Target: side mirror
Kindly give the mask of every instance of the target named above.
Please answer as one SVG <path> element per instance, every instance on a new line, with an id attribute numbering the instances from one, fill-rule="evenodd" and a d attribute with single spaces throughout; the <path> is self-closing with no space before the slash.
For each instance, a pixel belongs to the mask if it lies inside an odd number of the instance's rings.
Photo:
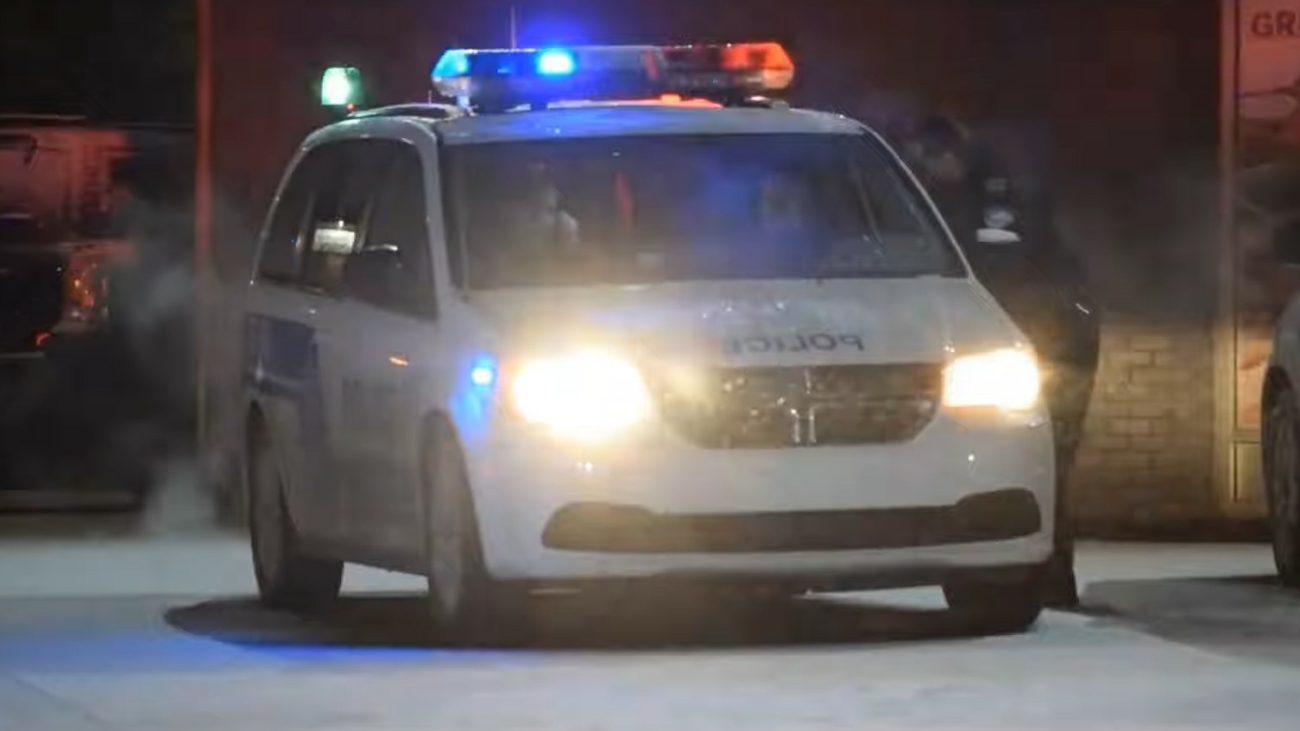
<path id="1" fill-rule="evenodd" d="M 1008 245 L 1020 243 L 1022 239 L 1018 234 L 1010 230 L 994 228 L 982 228 L 977 231 L 977 239 L 978 243 L 990 245 Z"/>
<path id="2" fill-rule="evenodd" d="M 1274 229 L 1273 238 L 1273 249 L 1275 257 L 1281 262 L 1290 266 L 1300 266 L 1300 219 L 1292 219 Z"/>
<path id="3" fill-rule="evenodd" d="M 407 283 L 399 249 L 391 245 L 378 245 L 367 247 L 347 259 L 344 271 L 344 290 L 350 295 L 373 304 L 383 306 L 399 305 L 408 299 Z"/>

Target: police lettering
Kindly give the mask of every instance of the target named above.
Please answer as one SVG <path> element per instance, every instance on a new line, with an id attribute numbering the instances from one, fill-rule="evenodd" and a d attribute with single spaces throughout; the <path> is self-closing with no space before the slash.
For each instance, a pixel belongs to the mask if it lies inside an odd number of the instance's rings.
<path id="1" fill-rule="evenodd" d="M 845 349 L 864 351 L 865 345 L 861 335 L 845 334 L 816 333 L 816 334 L 771 337 L 767 336 L 753 336 L 729 339 L 726 343 L 727 350 L 732 354 L 795 353 L 815 351 L 824 352 Z"/>
<path id="2" fill-rule="evenodd" d="M 1251 36 L 1262 38 L 1290 38 L 1300 36 L 1300 13 L 1294 10 L 1275 10 L 1257 12 L 1251 16 L 1249 23 L 1249 31 Z"/>
<path id="3" fill-rule="evenodd" d="M 835 349 L 837 345 L 837 341 L 833 336 L 825 334 L 816 334 L 809 337 L 808 341 L 816 350 L 831 350 Z"/>

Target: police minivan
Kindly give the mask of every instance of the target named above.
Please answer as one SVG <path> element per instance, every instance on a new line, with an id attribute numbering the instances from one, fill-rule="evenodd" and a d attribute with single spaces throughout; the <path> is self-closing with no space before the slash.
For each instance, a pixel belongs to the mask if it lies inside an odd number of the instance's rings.
<path id="1" fill-rule="evenodd" d="M 444 632 L 463 633 L 521 607 L 529 590 L 680 582 L 705 586 L 735 584 L 785 593 L 941 584 L 950 606 L 1005 632 L 1032 626 L 1040 611 L 1041 568 L 1051 552 L 1054 465 L 1050 424 L 1039 396 L 1039 365 L 1024 339 L 968 270 L 948 228 L 897 155 L 871 129 L 837 114 L 791 108 L 768 97 L 789 87 L 794 65 L 777 43 L 447 52 L 434 68 L 433 83 L 456 104 L 392 107 L 358 112 L 309 136 L 290 164 L 261 236 L 244 325 L 246 470 L 252 548 L 260 594 L 266 603 L 306 611 L 336 597 L 344 561 L 428 577 L 430 610 Z"/>

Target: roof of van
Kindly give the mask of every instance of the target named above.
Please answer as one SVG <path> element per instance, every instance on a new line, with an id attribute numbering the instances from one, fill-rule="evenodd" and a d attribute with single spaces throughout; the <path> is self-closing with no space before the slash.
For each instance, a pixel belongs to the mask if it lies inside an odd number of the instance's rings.
<path id="1" fill-rule="evenodd" d="M 432 123 L 443 143 L 451 145 L 516 140 L 533 140 L 596 137 L 689 134 L 851 134 L 863 131 L 859 123 L 841 115 L 825 112 L 798 109 L 729 107 L 723 108 L 706 108 L 666 104 L 656 105 L 595 104 L 533 111 L 461 116 Z"/>

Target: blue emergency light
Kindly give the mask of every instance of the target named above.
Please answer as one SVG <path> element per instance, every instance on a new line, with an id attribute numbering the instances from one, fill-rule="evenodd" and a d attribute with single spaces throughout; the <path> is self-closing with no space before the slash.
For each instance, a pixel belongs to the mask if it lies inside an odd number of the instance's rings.
<path id="1" fill-rule="evenodd" d="M 784 48 L 776 42 L 672 46 L 580 46 L 560 48 L 495 50 L 485 49 L 448 49 L 433 68 L 432 81 L 439 93 L 455 100 L 462 107 L 479 111 L 500 111 L 519 106 L 536 106 L 563 101 L 598 101 L 642 99 L 670 95 L 699 97 L 726 103 L 760 95 L 769 95 L 790 88 L 795 68 Z"/>
<path id="2" fill-rule="evenodd" d="M 539 75 L 551 77 L 572 75 L 576 69 L 575 59 L 572 53 L 563 49 L 548 49 L 538 53 L 536 57 L 536 70 Z"/>

